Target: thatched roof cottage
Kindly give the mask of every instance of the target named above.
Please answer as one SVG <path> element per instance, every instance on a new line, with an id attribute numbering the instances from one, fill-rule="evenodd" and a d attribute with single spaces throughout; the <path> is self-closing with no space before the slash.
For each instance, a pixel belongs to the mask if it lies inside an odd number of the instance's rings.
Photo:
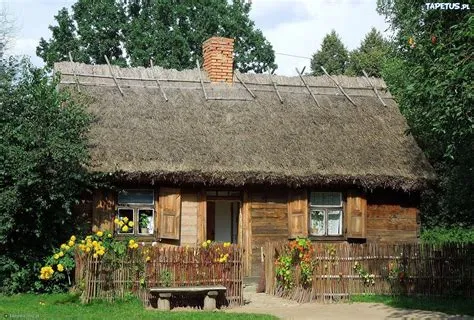
<path id="1" fill-rule="evenodd" d="M 408 130 L 407 124 L 382 79 L 338 76 L 301 76 L 289 77 L 264 74 L 241 74 L 232 70 L 233 39 L 211 38 L 203 44 L 204 62 L 202 68 L 181 71 L 152 68 L 124 68 L 63 62 L 55 64 L 55 71 L 62 74 L 61 85 L 92 98 L 89 109 L 97 119 L 90 132 L 92 162 L 90 170 L 108 173 L 116 188 L 112 190 L 97 190 L 89 203 L 94 229 L 111 229 L 118 233 L 132 233 L 145 240 L 157 240 L 178 245 L 199 243 L 207 239 L 239 243 L 245 248 L 246 274 L 258 274 L 260 267 L 260 248 L 266 240 L 308 236 L 315 240 L 336 241 L 415 241 L 419 229 L 418 210 L 419 193 L 434 177 L 433 170 Z M 134 227 L 124 231 L 112 221 L 125 218 L 136 222 Z"/>

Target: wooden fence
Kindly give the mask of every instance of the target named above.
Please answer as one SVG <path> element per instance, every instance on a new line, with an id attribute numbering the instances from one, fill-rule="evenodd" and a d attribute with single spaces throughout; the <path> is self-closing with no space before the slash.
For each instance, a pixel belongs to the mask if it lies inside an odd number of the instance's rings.
<path id="1" fill-rule="evenodd" d="M 266 283 L 265 288 L 266 293 L 288 298 L 300 302 L 309 302 L 315 300 L 329 302 L 348 298 L 353 294 L 425 295 L 430 296 L 453 296 L 474 297 L 474 245 L 458 245 L 440 246 L 421 244 L 358 244 L 338 243 L 332 244 L 312 243 L 311 264 L 313 269 L 311 281 L 302 284 L 301 267 L 297 262 L 292 266 L 290 277 L 292 284 L 285 287 L 285 282 L 281 275 L 276 274 L 283 269 L 275 263 L 281 255 L 292 256 L 296 252 L 288 246 L 288 242 L 268 242 L 264 248 L 265 260 L 264 270 Z"/>
<path id="2" fill-rule="evenodd" d="M 77 254 L 76 259 L 76 284 L 83 289 L 82 301 L 87 303 L 95 299 L 102 299 L 110 301 L 118 298 L 122 298 L 131 293 L 139 297 L 147 307 L 150 303 L 149 288 L 155 287 L 211 285 L 220 284 L 227 288 L 226 295 L 220 302 L 230 305 L 239 305 L 243 303 L 242 289 L 243 285 L 242 254 L 242 249 L 234 245 L 225 248 L 221 245 L 215 245 L 211 248 L 157 247 L 152 247 L 128 251 L 125 255 L 119 257 L 110 251 L 100 258 L 95 258 L 91 255 Z M 227 257 L 223 258 L 227 252 Z"/>

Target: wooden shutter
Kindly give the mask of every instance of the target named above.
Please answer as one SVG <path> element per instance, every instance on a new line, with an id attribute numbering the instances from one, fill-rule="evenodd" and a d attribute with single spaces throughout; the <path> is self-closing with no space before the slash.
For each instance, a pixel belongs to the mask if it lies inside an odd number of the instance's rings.
<path id="1" fill-rule="evenodd" d="M 346 223 L 346 238 L 366 238 L 367 210 L 367 201 L 365 195 L 361 192 L 355 191 L 351 191 L 348 193 L 345 211 L 346 217 L 345 221 Z"/>
<path id="2" fill-rule="evenodd" d="M 95 190 L 93 194 L 92 226 L 92 231 L 96 232 L 100 230 L 103 231 L 113 231 L 113 222 L 115 211 L 115 203 L 116 193 L 112 191 L 108 190 Z"/>
<path id="3" fill-rule="evenodd" d="M 159 195 L 159 237 L 165 239 L 170 239 L 179 240 L 180 234 L 181 199 L 180 189 L 170 188 L 160 188 Z"/>
<path id="4" fill-rule="evenodd" d="M 288 224 L 289 238 L 303 237 L 307 237 L 308 233 L 308 207 L 307 190 L 289 190 L 288 209 Z"/>

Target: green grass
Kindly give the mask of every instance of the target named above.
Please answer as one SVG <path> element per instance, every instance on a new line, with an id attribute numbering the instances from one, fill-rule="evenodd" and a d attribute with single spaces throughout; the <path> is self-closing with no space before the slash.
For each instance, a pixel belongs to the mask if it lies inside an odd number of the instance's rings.
<path id="1" fill-rule="evenodd" d="M 172 320 L 197 320 L 212 319 L 220 320 L 224 319 L 249 320 L 274 320 L 278 318 L 267 315 L 245 314 L 225 313 L 221 311 L 212 312 L 196 311 L 180 311 L 164 312 L 152 310 L 146 310 L 138 299 L 132 299 L 124 301 L 118 301 L 114 303 L 100 302 L 95 302 L 87 305 L 81 304 L 77 295 L 65 294 L 50 294 L 46 295 L 20 294 L 22 295 L 4 296 L 0 295 L 0 318 L 52 319 L 149 319 Z"/>
<path id="2" fill-rule="evenodd" d="M 393 307 L 399 308 L 414 309 L 443 312 L 449 314 L 474 315 L 474 304 L 472 300 L 459 298 L 424 297 L 391 296 L 375 295 L 359 295 L 351 297 L 351 302 L 360 302 L 381 303 Z"/>

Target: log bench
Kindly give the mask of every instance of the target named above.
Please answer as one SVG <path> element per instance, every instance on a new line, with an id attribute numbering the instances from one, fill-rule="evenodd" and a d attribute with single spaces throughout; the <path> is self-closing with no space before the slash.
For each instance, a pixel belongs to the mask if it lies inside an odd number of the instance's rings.
<path id="1" fill-rule="evenodd" d="M 182 287 L 168 287 L 150 288 L 150 294 L 157 297 L 157 308 L 160 310 L 171 310 L 170 300 L 173 295 L 182 295 L 186 294 L 199 295 L 203 295 L 204 299 L 204 310 L 212 310 L 216 309 L 216 299 L 219 293 L 221 292 L 225 293 L 226 287 L 219 285 L 214 286 L 204 286 Z"/>

